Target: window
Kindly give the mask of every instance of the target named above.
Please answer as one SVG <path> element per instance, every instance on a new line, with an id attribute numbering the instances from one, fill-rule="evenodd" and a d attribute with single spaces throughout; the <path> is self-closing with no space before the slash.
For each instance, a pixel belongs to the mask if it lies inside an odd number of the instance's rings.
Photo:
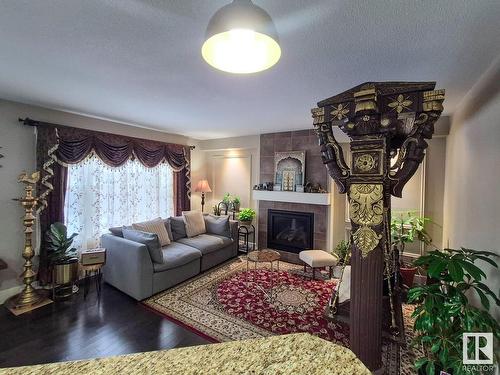
<path id="1" fill-rule="evenodd" d="M 68 166 L 67 187 L 65 201 L 65 219 L 69 234 L 74 232 L 80 234 L 75 238 L 74 245 L 78 249 L 92 248 L 99 245 L 100 236 L 108 231 L 109 227 L 126 225 L 159 217 L 167 217 L 172 215 L 174 210 L 173 189 L 173 171 L 167 163 L 162 163 L 155 167 L 151 168 L 146 167 L 137 160 L 129 160 L 123 165 L 119 167 L 110 167 L 95 155 L 91 155 L 82 162 Z"/>

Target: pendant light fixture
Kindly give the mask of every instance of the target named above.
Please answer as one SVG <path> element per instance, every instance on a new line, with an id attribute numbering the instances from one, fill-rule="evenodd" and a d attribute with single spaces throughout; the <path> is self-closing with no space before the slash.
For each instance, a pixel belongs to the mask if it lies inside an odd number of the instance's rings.
<path id="1" fill-rule="evenodd" d="M 202 47 L 202 56 L 208 64 L 220 70 L 232 73 L 241 74 L 254 73 L 268 69 L 277 63 L 281 55 L 281 50 L 277 33 L 273 21 L 267 12 L 253 3 L 249 0 L 236 0 L 218 10 L 211 18 L 207 27 L 205 41 Z"/>

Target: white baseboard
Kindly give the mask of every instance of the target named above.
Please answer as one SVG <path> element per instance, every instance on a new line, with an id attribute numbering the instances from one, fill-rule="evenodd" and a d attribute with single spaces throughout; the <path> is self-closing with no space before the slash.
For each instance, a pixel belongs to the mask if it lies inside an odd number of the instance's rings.
<path id="1" fill-rule="evenodd" d="M 6 300 L 12 296 L 21 292 L 24 286 L 25 285 L 19 285 L 7 289 L 1 290 L 0 291 L 0 305 L 4 303 Z"/>

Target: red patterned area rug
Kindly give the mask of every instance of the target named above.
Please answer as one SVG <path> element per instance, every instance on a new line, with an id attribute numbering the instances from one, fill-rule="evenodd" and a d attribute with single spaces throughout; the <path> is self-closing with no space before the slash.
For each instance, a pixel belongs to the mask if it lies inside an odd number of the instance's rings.
<path id="1" fill-rule="evenodd" d="M 302 267 L 280 261 L 280 271 L 262 267 L 247 269 L 246 259 L 240 258 L 235 261 L 224 264 L 175 287 L 160 293 L 143 301 L 145 306 L 213 341 L 220 342 L 256 338 L 298 332 L 307 332 L 333 342 L 349 347 L 349 327 L 345 324 L 328 322 L 324 316 L 325 307 L 335 284 L 335 280 L 313 280 L 303 275 Z M 399 357 L 389 345 L 384 345 L 385 361 L 393 362 L 392 357 Z M 411 373 L 402 370 L 400 373 Z"/>

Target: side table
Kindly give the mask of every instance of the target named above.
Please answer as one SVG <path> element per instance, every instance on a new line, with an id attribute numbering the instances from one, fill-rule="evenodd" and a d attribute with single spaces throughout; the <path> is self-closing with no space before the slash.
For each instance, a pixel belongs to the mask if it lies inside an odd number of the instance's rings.
<path id="1" fill-rule="evenodd" d="M 84 272 L 84 283 L 83 287 L 84 291 L 84 298 L 85 300 L 89 291 L 92 277 L 94 278 L 98 299 L 100 300 L 101 291 L 102 275 L 102 267 L 104 266 L 104 262 L 100 264 L 88 265 L 81 265 L 81 268 Z"/>
<path id="2" fill-rule="evenodd" d="M 255 229 L 254 225 L 250 224 L 251 225 L 239 225 L 238 230 L 238 251 L 248 253 L 255 250 Z M 252 246 L 250 251 L 250 237 L 252 237 Z"/>

